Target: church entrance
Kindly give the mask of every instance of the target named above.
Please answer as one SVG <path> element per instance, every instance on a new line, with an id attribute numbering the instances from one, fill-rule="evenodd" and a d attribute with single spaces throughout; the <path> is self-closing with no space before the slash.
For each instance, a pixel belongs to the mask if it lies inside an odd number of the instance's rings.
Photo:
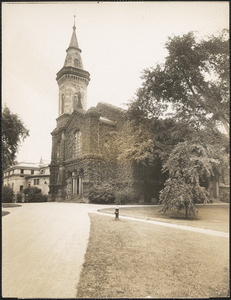
<path id="1" fill-rule="evenodd" d="M 77 176 L 76 172 L 72 172 L 72 194 L 82 196 L 83 190 L 83 182 L 82 177 L 78 176 Z"/>

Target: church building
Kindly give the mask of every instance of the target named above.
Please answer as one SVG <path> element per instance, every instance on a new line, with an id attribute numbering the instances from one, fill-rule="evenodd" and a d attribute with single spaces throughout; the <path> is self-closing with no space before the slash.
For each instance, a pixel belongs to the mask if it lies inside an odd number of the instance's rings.
<path id="1" fill-rule="evenodd" d="M 84 70 L 81 55 L 81 50 L 79 47 L 76 35 L 76 28 L 74 23 L 70 44 L 66 51 L 66 57 L 64 65 L 58 73 L 56 79 L 59 87 L 58 112 L 57 125 L 51 134 L 52 136 L 52 154 L 50 168 L 50 201 L 58 201 L 72 199 L 87 201 L 90 190 L 110 178 L 116 185 L 118 182 L 119 174 L 121 168 L 116 161 L 116 156 L 108 143 L 108 137 L 121 130 L 125 121 L 124 110 L 109 104 L 103 103 L 98 103 L 98 105 L 87 110 L 87 88 L 90 81 L 90 75 L 88 71 Z M 133 169 L 125 168 L 131 171 L 130 178 L 133 178 Z"/>

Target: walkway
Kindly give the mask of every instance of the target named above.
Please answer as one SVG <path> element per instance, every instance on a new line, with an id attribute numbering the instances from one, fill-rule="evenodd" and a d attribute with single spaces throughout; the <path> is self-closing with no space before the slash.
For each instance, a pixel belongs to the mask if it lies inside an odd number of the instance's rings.
<path id="1" fill-rule="evenodd" d="M 172 228 L 183 230 L 191 231 L 195 232 L 209 235 L 222 237 L 227 238 L 229 238 L 229 233 L 213 230 L 206 229 L 189 226 L 182 225 L 170 223 L 159 221 L 144 219 L 140 219 L 135 217 L 131 217 L 125 216 L 120 215 L 119 218 L 129 220 L 143 222 L 148 223 L 156 225 L 161 226 Z M 112 214 L 100 212 L 97 212 L 97 214 L 110 216 L 114 218 L 115 216 Z"/>
<path id="2" fill-rule="evenodd" d="M 20 207 L 3 209 L 11 213 L 2 218 L 2 293 L 4 297 L 33 298 L 76 298 L 76 287 L 83 262 L 89 236 L 90 226 L 89 212 L 96 209 L 95 205 L 65 203 L 25 203 Z"/>

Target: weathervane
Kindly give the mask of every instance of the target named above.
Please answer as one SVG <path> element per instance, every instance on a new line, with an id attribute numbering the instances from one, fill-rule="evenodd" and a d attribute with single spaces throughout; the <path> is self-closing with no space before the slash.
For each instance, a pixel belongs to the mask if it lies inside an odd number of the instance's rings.
<path id="1" fill-rule="evenodd" d="M 74 13 L 74 24 L 73 29 L 75 30 L 76 29 L 75 22 L 76 15 Z"/>

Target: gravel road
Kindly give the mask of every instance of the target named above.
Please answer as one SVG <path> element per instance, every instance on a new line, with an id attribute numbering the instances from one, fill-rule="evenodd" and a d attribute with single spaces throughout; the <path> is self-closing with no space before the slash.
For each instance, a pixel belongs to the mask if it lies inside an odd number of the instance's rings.
<path id="1" fill-rule="evenodd" d="M 90 228 L 90 220 L 87 213 L 96 210 L 100 206 L 86 204 L 62 203 L 52 203 L 24 203 L 22 207 L 8 208 L 4 210 L 11 212 L 2 218 L 2 293 L 4 297 L 33 298 L 76 298 L 76 289 L 87 245 Z"/>

